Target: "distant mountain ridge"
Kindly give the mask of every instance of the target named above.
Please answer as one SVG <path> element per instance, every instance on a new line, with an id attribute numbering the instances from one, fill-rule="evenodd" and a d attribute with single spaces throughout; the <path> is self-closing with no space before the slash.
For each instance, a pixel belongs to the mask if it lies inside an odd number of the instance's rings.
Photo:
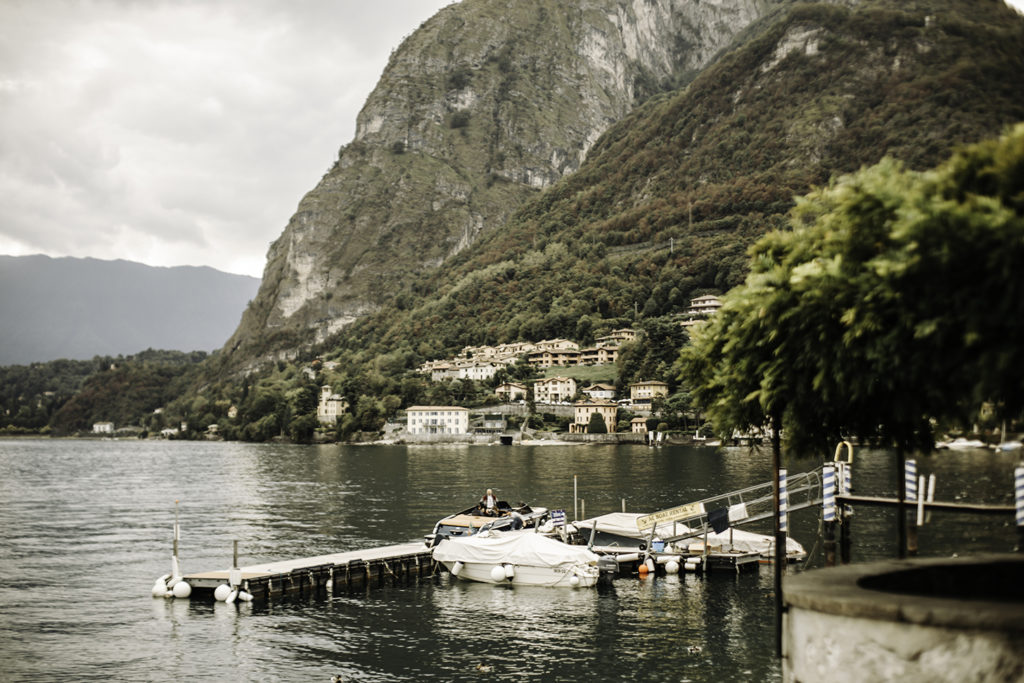
<path id="1" fill-rule="evenodd" d="M 154 267 L 122 260 L 110 261 L 88 258 L 52 258 L 44 255 L 18 256 L 0 255 L 0 365 L 20 365 L 59 359 L 88 359 L 98 355 L 132 354 L 151 348 L 186 351 L 211 351 L 221 347 L 235 329 L 248 302 L 256 295 L 260 282 L 259 278 L 222 272 L 208 267 Z"/>

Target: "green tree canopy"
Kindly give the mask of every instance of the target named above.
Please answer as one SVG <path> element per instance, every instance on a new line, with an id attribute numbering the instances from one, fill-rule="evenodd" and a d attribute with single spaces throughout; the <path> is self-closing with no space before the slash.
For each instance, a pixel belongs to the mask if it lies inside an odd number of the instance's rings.
<path id="1" fill-rule="evenodd" d="M 1014 415 L 1024 403 L 1024 280 L 1016 269 L 1024 262 L 1024 124 L 1018 125 L 1001 138 L 966 148 L 932 172 L 910 172 L 892 159 L 838 180 L 798 201 L 787 230 L 769 233 L 751 248 L 751 272 L 745 283 L 728 294 L 719 315 L 694 334 L 694 343 L 683 351 L 677 369 L 680 381 L 689 383 L 721 432 L 769 423 L 784 427 L 791 451 L 808 454 L 846 434 L 906 450 L 932 447 L 931 419 L 960 421 L 985 400 Z"/>

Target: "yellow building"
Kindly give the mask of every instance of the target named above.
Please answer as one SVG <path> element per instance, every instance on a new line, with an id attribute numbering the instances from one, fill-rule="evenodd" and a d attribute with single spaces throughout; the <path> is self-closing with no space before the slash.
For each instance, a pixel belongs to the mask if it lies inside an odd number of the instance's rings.
<path id="1" fill-rule="evenodd" d="M 616 432 L 617 404 L 613 402 L 599 399 L 591 399 L 575 403 L 574 423 L 570 424 L 570 433 L 586 433 L 592 414 L 599 413 L 604 420 L 608 433 Z"/>

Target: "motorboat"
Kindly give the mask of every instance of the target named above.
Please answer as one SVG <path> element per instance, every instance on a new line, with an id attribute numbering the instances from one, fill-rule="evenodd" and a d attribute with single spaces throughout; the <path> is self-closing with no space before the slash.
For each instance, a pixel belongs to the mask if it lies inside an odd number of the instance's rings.
<path id="1" fill-rule="evenodd" d="M 585 547 L 569 545 L 534 531 L 513 531 L 503 532 L 491 529 L 468 536 L 442 538 L 432 550 L 433 560 L 443 564 L 456 578 L 494 584 L 570 587 L 590 587 L 595 585 L 600 577 L 599 556 Z"/>
<path id="2" fill-rule="evenodd" d="M 637 525 L 637 519 L 645 515 L 638 513 L 611 513 L 604 515 L 574 522 L 573 526 L 577 540 L 600 552 L 616 553 L 653 551 L 662 553 L 686 555 L 703 551 L 704 533 L 677 522 L 664 522 L 657 525 L 652 536 L 651 530 L 639 531 Z M 707 548 L 723 551 L 744 553 L 756 552 L 766 559 L 773 558 L 774 537 L 730 527 L 720 532 L 707 531 Z M 806 560 L 807 554 L 802 545 L 790 536 L 786 538 L 786 554 L 789 561 Z"/>
<path id="3" fill-rule="evenodd" d="M 532 507 L 523 503 L 513 508 L 507 501 L 497 501 L 497 515 L 487 515 L 479 504 L 443 518 L 436 523 L 431 533 L 425 536 L 425 543 L 432 548 L 444 538 L 471 536 L 485 530 L 512 531 L 523 529 L 532 529 L 542 524 L 547 518 L 549 509 L 542 507 Z"/>

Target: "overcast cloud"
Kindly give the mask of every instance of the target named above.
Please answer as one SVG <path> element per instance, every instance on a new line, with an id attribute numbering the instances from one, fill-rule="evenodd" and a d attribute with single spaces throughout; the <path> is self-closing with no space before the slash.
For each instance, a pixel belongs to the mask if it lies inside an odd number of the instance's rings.
<path id="1" fill-rule="evenodd" d="M 450 0 L 0 0 L 0 254 L 122 258 L 154 265 L 208 265 L 225 271 L 261 276 L 268 244 L 279 236 L 301 198 L 333 163 L 339 147 L 353 139 L 356 115 L 381 74 L 392 49 Z"/>
<path id="2" fill-rule="evenodd" d="M 451 0 L 145 1 L 2 0 L 0 12 L 0 253 L 128 259 L 155 265 L 209 265 L 225 271 L 261 276 L 268 245 L 280 234 L 304 193 L 312 188 L 336 158 L 338 148 L 353 138 L 357 114 L 400 41 Z"/>

